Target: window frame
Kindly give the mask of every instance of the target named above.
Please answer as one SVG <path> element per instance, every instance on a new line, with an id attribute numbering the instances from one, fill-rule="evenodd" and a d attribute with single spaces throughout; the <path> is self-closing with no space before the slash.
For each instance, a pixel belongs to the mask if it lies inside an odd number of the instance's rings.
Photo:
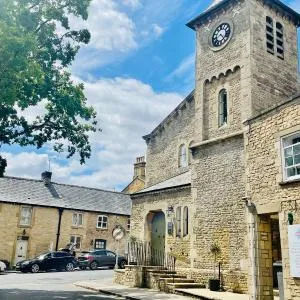
<path id="1" fill-rule="evenodd" d="M 181 144 L 179 147 L 179 149 L 178 164 L 179 168 L 184 168 L 188 167 L 188 163 L 187 148 L 185 144 Z M 183 159 L 184 156 L 184 161 Z"/>
<path id="2" fill-rule="evenodd" d="M 106 215 L 97 215 L 97 219 L 96 228 L 99 229 L 108 229 L 108 216 Z M 99 225 L 99 220 L 100 216 L 102 218 L 101 225 L 100 227 Z M 103 221 L 103 218 L 106 218 L 106 222 Z M 107 224 L 106 225 L 104 228 L 103 224 Z"/>
<path id="3" fill-rule="evenodd" d="M 276 51 L 277 57 L 283 60 L 284 60 L 284 27 L 281 22 L 276 22 L 275 31 L 276 29 Z"/>
<path id="4" fill-rule="evenodd" d="M 188 236 L 189 232 L 189 210 L 187 206 L 184 206 L 183 209 L 183 218 L 182 216 L 183 224 L 182 228 L 183 233 L 183 237 Z"/>
<path id="5" fill-rule="evenodd" d="M 176 233 L 175 231 L 176 237 L 181 237 L 182 235 L 182 207 L 180 206 L 179 205 L 176 209 Z"/>
<path id="6" fill-rule="evenodd" d="M 229 94 L 227 89 L 226 88 L 222 88 L 219 92 L 218 97 L 218 124 L 219 128 L 227 125 L 228 123 L 228 116 L 229 118 L 228 109 L 228 104 Z M 226 94 L 226 105 L 224 105 L 225 101 L 224 102 L 224 97 Z M 226 109 L 224 108 L 225 106 L 226 108 Z"/>
<path id="7" fill-rule="evenodd" d="M 79 212 L 73 212 L 72 217 L 72 226 L 75 227 L 83 227 L 84 225 L 84 214 Z M 76 215 L 77 220 L 76 224 L 74 224 L 74 215 Z M 78 224 L 79 216 L 80 214 L 81 216 L 81 224 Z"/>
<path id="8" fill-rule="evenodd" d="M 127 232 L 130 232 L 131 226 L 131 220 L 129 217 L 127 220 L 127 225 L 126 229 L 127 227 Z"/>
<path id="9" fill-rule="evenodd" d="M 288 135 L 282 136 L 281 139 L 281 161 L 283 177 L 284 182 L 287 182 L 296 181 L 300 179 L 300 174 L 292 176 L 288 176 L 287 171 L 287 169 L 296 168 L 298 167 L 300 170 L 300 162 L 295 164 L 295 156 L 299 156 L 300 159 L 300 150 L 299 153 L 294 154 L 294 147 L 298 145 L 300 149 L 300 140 L 296 143 L 292 143 L 287 146 L 285 146 L 285 141 L 288 139 L 292 139 L 290 140 L 296 139 L 300 139 L 300 131 L 298 131 Z M 285 156 L 286 151 L 284 151 L 290 148 L 292 148 L 293 154 L 294 155 Z M 286 159 L 288 158 L 292 158 L 293 160 L 293 164 L 288 166 L 286 166 Z"/>
<path id="10" fill-rule="evenodd" d="M 95 239 L 94 246 L 94 250 L 106 250 L 107 240 L 103 239 Z M 105 248 L 96 248 L 97 241 L 98 242 L 103 243 L 104 247 Z"/>
<path id="11" fill-rule="evenodd" d="M 78 235 L 71 234 L 70 237 L 70 243 L 77 243 L 76 244 L 75 249 L 78 250 L 80 250 L 82 245 L 82 236 Z M 77 247 L 78 243 L 78 238 L 79 240 L 79 247 Z M 74 241 L 72 242 L 72 237 L 74 237 Z"/>
<path id="12" fill-rule="evenodd" d="M 273 55 L 274 55 L 275 51 L 275 46 L 274 29 L 274 20 L 270 16 L 266 16 L 266 48 L 267 52 Z M 271 21 L 269 22 L 268 23 L 268 18 Z M 269 31 L 268 29 L 269 27 Z"/>
<path id="13" fill-rule="evenodd" d="M 29 206 L 28 206 L 24 205 L 26 206 L 21 206 L 20 211 L 19 226 L 24 227 L 31 227 L 32 225 L 32 219 L 33 211 L 33 207 Z M 25 208 L 29 209 L 30 213 L 29 221 L 29 225 L 28 223 L 22 223 L 23 216 L 22 215 L 23 209 L 25 209 Z"/>

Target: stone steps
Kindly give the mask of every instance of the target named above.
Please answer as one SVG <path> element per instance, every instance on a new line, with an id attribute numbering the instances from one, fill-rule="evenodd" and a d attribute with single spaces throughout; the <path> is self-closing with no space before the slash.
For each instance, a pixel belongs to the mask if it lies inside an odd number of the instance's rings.
<path id="1" fill-rule="evenodd" d="M 159 280 L 165 281 L 167 283 L 195 283 L 194 280 L 185 278 L 160 278 Z"/>
<path id="2" fill-rule="evenodd" d="M 177 283 L 167 283 L 164 288 L 164 291 L 170 293 L 176 293 L 176 289 L 188 289 L 203 288 L 203 285 L 193 282 L 179 282 Z"/>

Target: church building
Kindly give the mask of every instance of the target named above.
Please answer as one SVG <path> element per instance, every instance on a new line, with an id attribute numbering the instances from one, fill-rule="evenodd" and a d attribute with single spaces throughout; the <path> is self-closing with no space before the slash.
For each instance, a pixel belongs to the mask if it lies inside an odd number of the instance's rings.
<path id="1" fill-rule="evenodd" d="M 147 144 L 147 160 L 144 189 L 132 195 L 131 236 L 138 240 L 150 242 L 152 247 L 176 257 L 177 272 L 184 274 L 200 283 L 205 284 L 214 276 L 215 263 L 212 249 L 218 247 L 217 259 L 220 263 L 223 289 L 249 294 L 251 299 L 273 299 L 273 289 L 277 284 L 275 269 L 276 263 L 282 262 L 283 270 L 285 299 L 300 299 L 300 280 L 290 272 L 289 226 L 300 224 L 300 102 L 299 91 L 297 29 L 300 25 L 300 15 L 278 0 L 223 0 L 202 13 L 186 25 L 196 33 L 195 89 L 149 134 L 143 137 Z"/>

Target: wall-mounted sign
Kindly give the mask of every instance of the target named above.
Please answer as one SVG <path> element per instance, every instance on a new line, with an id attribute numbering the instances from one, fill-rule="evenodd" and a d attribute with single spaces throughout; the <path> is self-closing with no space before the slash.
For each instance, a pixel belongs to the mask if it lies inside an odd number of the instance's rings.
<path id="1" fill-rule="evenodd" d="M 168 222 L 167 227 L 168 225 L 168 233 L 169 235 L 173 235 L 173 222 Z"/>
<path id="2" fill-rule="evenodd" d="M 125 234 L 125 231 L 123 227 L 119 225 L 118 225 L 113 229 L 112 234 L 113 238 L 117 241 L 119 241 L 124 238 Z"/>
<path id="3" fill-rule="evenodd" d="M 300 278 L 300 224 L 296 224 L 298 225 L 289 225 L 288 228 L 288 237 L 289 247 L 290 267 L 290 274 L 292 277 L 296 277 Z"/>

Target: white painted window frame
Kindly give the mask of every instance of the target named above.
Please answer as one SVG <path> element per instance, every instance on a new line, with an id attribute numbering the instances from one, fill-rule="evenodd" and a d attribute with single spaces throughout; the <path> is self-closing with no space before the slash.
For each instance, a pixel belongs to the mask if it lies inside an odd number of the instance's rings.
<path id="1" fill-rule="evenodd" d="M 28 226 L 28 227 L 32 225 L 32 212 L 33 210 L 31 206 L 22 206 L 20 210 L 20 214 L 19 225 L 22 226 Z M 28 209 L 30 216 L 24 217 L 26 218 L 30 221 L 28 222 L 23 222 L 23 211 L 24 209 Z"/>
<path id="2" fill-rule="evenodd" d="M 84 215 L 85 214 L 81 213 L 74 212 L 72 216 L 72 226 L 77 227 L 82 227 L 84 224 Z M 79 224 L 79 215 L 81 215 L 81 224 Z M 74 222 L 74 216 L 76 216 L 76 222 Z"/>
<path id="3" fill-rule="evenodd" d="M 96 227 L 99 229 L 108 229 L 108 216 L 106 215 L 98 215 L 97 218 L 97 222 Z M 104 221 L 104 218 L 106 218 L 106 221 Z M 101 224 L 99 227 L 99 223 Z"/>
<path id="4" fill-rule="evenodd" d="M 287 170 L 291 168 L 294 168 L 299 167 L 300 169 L 300 163 L 295 164 L 288 166 L 286 166 L 286 158 L 293 158 L 293 163 L 294 161 L 294 157 L 296 156 L 298 156 L 293 153 L 293 155 L 287 156 L 285 154 L 285 150 L 292 148 L 292 152 L 293 151 L 295 146 L 299 146 L 300 148 L 300 142 L 286 146 L 285 147 L 285 142 L 287 139 L 300 138 L 300 131 L 281 137 L 281 150 L 282 164 L 283 180 L 287 182 L 291 181 L 298 180 L 300 179 L 300 174 L 293 176 L 288 176 L 287 174 Z M 300 151 L 298 155 L 300 156 Z"/>

